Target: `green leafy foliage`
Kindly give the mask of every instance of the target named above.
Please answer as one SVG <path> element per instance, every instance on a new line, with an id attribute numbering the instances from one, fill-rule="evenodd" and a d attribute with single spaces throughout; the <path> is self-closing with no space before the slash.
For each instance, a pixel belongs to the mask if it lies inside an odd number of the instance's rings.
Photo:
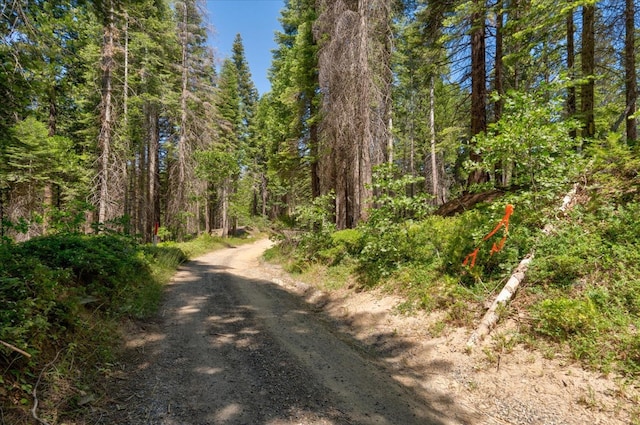
<path id="1" fill-rule="evenodd" d="M 317 259 L 317 253 L 332 247 L 332 234 L 336 229 L 331 212 L 331 206 L 334 201 L 333 193 L 315 199 L 311 204 L 299 206 L 295 211 L 294 216 L 296 225 L 303 231 L 297 237 L 295 242 L 297 251 L 304 261 L 312 261 Z"/>
<path id="2" fill-rule="evenodd" d="M 138 245 L 131 239 L 115 235 L 88 236 L 75 234 L 60 234 L 32 239 L 20 244 L 8 242 L 0 245 L 0 297 L 2 304 L 0 311 L 0 339 L 28 352 L 34 357 L 27 359 L 4 346 L 0 346 L 0 367 L 3 371 L 2 391 L 17 404 L 35 381 L 36 371 L 41 369 L 59 352 L 63 353 L 61 364 L 72 363 L 64 367 L 82 368 L 89 374 L 97 365 L 111 360 L 116 342 L 115 320 L 124 316 L 140 318 L 147 316 L 155 311 L 160 300 L 162 283 L 158 275 L 160 268 L 174 268 L 187 257 L 179 249 Z"/>
<path id="3" fill-rule="evenodd" d="M 561 297 L 554 299 L 548 299 L 544 300 L 535 306 L 534 310 L 536 325 L 536 331 L 558 340 L 565 340 L 569 337 L 578 334 L 592 333 L 595 329 L 595 323 L 596 309 L 592 301 L 588 299 L 573 299 Z"/>
<path id="4" fill-rule="evenodd" d="M 492 174 L 497 168 L 512 174 L 512 184 L 528 187 L 533 195 L 544 194 L 557 194 L 573 174 L 571 167 L 576 165 L 577 158 L 576 141 L 570 137 L 571 131 L 576 128 L 576 123 L 562 119 L 563 103 L 558 97 L 547 100 L 557 88 L 544 86 L 537 91 L 525 92 L 512 91 L 504 99 L 504 114 L 497 123 L 491 124 L 488 132 L 477 136 L 475 141 L 476 147 L 482 157 L 482 162 L 475 165 Z"/>
<path id="5" fill-rule="evenodd" d="M 573 356 L 593 368 L 603 370 L 616 370 L 630 376 L 637 375 L 640 370 L 640 357 L 638 351 L 640 320 L 640 283 L 637 277 L 640 272 L 640 252 L 637 248 L 640 243 L 640 227 L 637 220 L 640 209 L 640 203 L 616 204 L 604 202 L 602 197 L 595 197 L 583 207 L 576 207 L 573 212 L 552 236 L 540 241 L 529 276 L 530 291 L 540 299 L 531 308 L 533 320 L 532 331 L 568 346 Z M 604 187 L 597 183 L 598 190 Z"/>

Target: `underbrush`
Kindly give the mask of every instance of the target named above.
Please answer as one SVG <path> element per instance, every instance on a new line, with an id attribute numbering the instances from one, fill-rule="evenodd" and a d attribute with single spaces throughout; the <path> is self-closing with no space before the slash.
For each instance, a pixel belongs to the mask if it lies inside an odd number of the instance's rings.
<path id="1" fill-rule="evenodd" d="M 162 288 L 178 266 L 189 258 L 231 243 L 242 243 L 244 239 L 223 240 L 206 235 L 184 244 L 164 243 L 157 245 L 139 245 L 131 238 L 115 235 L 98 235 L 60 234 L 32 239 L 23 243 L 5 243 L 0 246 L 0 339 L 9 345 L 0 345 L 0 417 L 7 418 L 12 423 L 29 423 L 32 419 L 29 410 L 35 401 L 34 392 L 40 401 L 39 414 L 49 423 L 63 423 L 66 416 L 71 415 L 85 403 L 97 379 L 109 370 L 116 358 L 120 342 L 119 323 L 124 318 L 140 319 L 148 317 L 156 312 L 162 297 Z"/>
<path id="2" fill-rule="evenodd" d="M 591 212 L 582 207 L 577 208 L 555 234 L 541 243 L 536 253 L 538 260 L 533 263 L 526 290 L 536 300 L 530 309 L 532 320 L 532 332 L 567 348 L 573 358 L 592 368 L 606 372 L 613 371 L 635 378 L 640 376 L 640 252 L 640 223 L 637 219 L 640 215 L 640 203 L 631 203 L 626 205 L 619 205 L 614 209 L 604 205 Z"/>
<path id="3" fill-rule="evenodd" d="M 563 214 L 558 211 L 564 195 L 562 191 L 526 191 L 509 194 L 491 204 L 483 204 L 454 217 L 438 217 L 424 209 L 424 199 L 403 197 L 407 181 L 401 180 L 399 187 L 391 187 L 394 197 L 384 195 L 385 183 L 368 220 L 354 229 L 336 231 L 321 198 L 316 205 L 302 209 L 297 231 L 281 232 L 280 243 L 269 255 L 281 259 L 288 271 L 325 277 L 338 268 L 343 283 L 355 278 L 361 288 L 381 287 L 404 296 L 405 300 L 398 308 L 401 312 L 441 310 L 445 312 L 444 325 L 473 327 L 484 313 L 486 303 L 498 293 L 520 261 L 530 252 L 535 255 L 515 306 L 502 309 L 502 317 L 517 314 L 523 320 L 518 341 L 543 349 L 546 356 L 567 356 L 587 367 L 603 372 L 615 372 L 635 381 L 640 375 L 640 162 L 628 147 L 609 141 L 591 148 L 589 171 L 581 177 L 582 183 L 570 212 Z M 506 204 L 514 205 L 507 234 L 499 225 L 504 218 Z M 467 257 L 477 249 L 475 263 L 472 268 Z M 504 235 L 505 241 L 501 249 L 491 249 Z M 345 270 L 353 270 L 353 277 L 345 276 Z"/>

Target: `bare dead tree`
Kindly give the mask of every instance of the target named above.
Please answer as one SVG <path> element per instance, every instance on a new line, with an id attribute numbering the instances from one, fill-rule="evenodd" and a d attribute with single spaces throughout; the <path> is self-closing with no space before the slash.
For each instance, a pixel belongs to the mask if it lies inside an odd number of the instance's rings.
<path id="1" fill-rule="evenodd" d="M 319 168 L 321 193 L 335 192 L 335 215 L 338 228 L 354 227 L 360 220 L 366 219 L 372 196 L 371 184 L 373 167 L 383 162 L 389 134 L 390 98 L 390 40 L 391 34 L 389 22 L 391 12 L 389 0 L 318 0 L 320 16 L 316 24 L 315 35 L 320 44 L 319 59 L 319 82 L 323 94 L 322 109 L 323 120 L 320 129 Z"/>

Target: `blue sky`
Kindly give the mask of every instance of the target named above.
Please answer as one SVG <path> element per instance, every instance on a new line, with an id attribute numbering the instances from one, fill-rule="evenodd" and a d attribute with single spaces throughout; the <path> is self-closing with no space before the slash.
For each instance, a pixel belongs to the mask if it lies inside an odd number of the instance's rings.
<path id="1" fill-rule="evenodd" d="M 214 33 L 210 35 L 209 42 L 216 50 L 217 59 L 221 62 L 225 57 L 230 57 L 232 44 L 237 33 L 241 34 L 246 55 L 255 85 L 261 95 L 270 90 L 270 84 L 267 78 L 267 71 L 271 64 L 271 50 L 275 48 L 274 33 L 282 29 L 278 19 L 280 15 L 280 11 L 284 6 L 284 0 L 206 0 L 209 22 L 214 28 Z"/>

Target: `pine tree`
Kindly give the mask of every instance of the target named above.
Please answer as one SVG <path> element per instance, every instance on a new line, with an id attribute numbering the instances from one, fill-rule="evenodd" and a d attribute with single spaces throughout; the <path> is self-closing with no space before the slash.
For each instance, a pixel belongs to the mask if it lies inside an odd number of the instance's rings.
<path id="1" fill-rule="evenodd" d="M 204 188 L 196 182 L 194 173 L 196 165 L 193 159 L 194 152 L 208 144 L 207 136 L 211 136 L 210 121 L 206 113 L 203 102 L 210 102 L 213 85 L 213 60 L 211 52 L 206 46 L 206 32 L 196 0 L 185 0 L 176 3 L 175 13 L 180 47 L 180 57 L 179 62 L 180 76 L 179 80 L 178 131 L 175 153 L 169 164 L 169 188 L 167 210 L 167 222 L 179 239 L 188 234 L 198 232 L 202 223 L 198 199 L 202 199 Z"/>
<path id="2" fill-rule="evenodd" d="M 216 105 L 219 116 L 218 126 L 218 143 L 210 147 L 202 157 L 201 164 L 213 186 L 217 188 L 217 198 L 219 202 L 218 221 L 224 237 L 228 236 L 232 226 L 231 207 L 231 198 L 240 169 L 239 162 L 241 143 L 240 135 L 242 126 L 241 103 L 240 99 L 237 69 L 232 59 L 226 59 L 221 68 L 218 84 L 218 93 Z"/>
<path id="3" fill-rule="evenodd" d="M 296 206 L 320 195 L 318 164 L 319 153 L 318 148 L 318 80 L 317 45 L 314 38 L 313 27 L 316 17 L 316 9 L 315 2 L 311 0 L 292 0 L 286 2 L 280 18 L 283 30 L 276 34 L 277 47 L 274 51 L 274 59 L 270 70 L 271 92 L 262 104 L 262 118 L 268 129 L 262 132 L 261 140 L 263 153 L 269 147 L 270 155 L 268 173 L 265 168 L 262 185 L 269 187 L 273 215 L 291 214 Z"/>

